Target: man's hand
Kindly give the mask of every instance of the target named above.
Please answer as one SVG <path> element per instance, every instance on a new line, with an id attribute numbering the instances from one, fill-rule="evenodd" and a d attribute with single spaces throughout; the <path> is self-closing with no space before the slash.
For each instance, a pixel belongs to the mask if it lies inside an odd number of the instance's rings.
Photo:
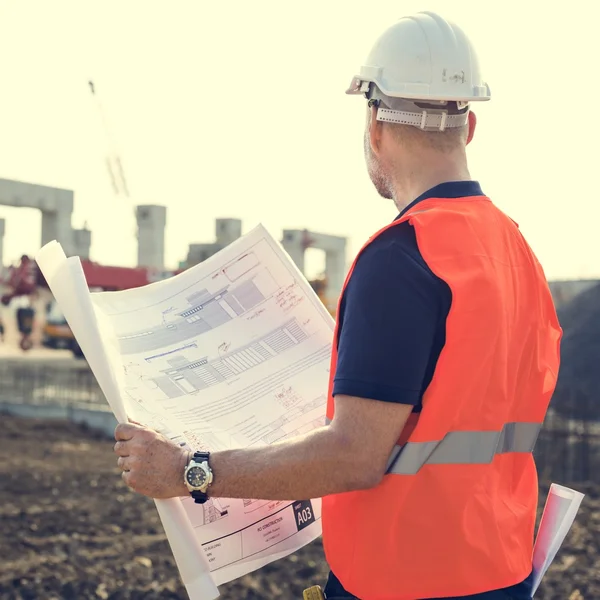
<path id="1" fill-rule="evenodd" d="M 338 395 L 335 399 L 335 416 L 330 425 L 291 439 L 265 446 L 211 452 L 210 463 L 215 478 L 209 489 L 209 496 L 229 498 L 256 498 L 272 500 L 290 500 L 322 497 L 327 495 L 372 488 L 380 483 L 384 475 L 388 459 L 412 410 L 413 406 L 348 396 Z M 115 452 L 120 456 L 118 463 L 123 472 L 123 479 L 134 491 L 156 498 L 187 496 L 189 492 L 183 481 L 184 469 L 190 454 L 161 435 L 138 424 L 127 424 L 117 426 Z"/>
<path id="2" fill-rule="evenodd" d="M 137 424 L 118 424 L 115 431 L 116 443 L 113 450 L 119 457 L 117 463 L 123 472 L 122 477 L 126 484 L 133 490 L 141 494 L 155 498 L 166 498 L 189 495 L 183 480 L 184 470 L 189 458 L 189 452 L 166 438 L 161 434 Z"/>

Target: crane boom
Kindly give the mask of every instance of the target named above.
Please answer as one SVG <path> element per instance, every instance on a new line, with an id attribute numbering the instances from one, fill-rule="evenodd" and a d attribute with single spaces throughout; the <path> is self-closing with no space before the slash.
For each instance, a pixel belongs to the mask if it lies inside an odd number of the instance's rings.
<path id="1" fill-rule="evenodd" d="M 91 79 L 88 82 L 92 96 L 94 97 L 108 146 L 108 153 L 105 160 L 112 187 L 115 194 L 130 197 L 129 190 L 122 162 L 117 150 L 117 146 L 111 133 L 101 101 L 97 93 L 95 84 Z"/>

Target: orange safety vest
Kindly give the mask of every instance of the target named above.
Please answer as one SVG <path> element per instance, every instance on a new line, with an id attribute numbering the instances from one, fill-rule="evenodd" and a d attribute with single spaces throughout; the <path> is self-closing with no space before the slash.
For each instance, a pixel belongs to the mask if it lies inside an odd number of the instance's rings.
<path id="1" fill-rule="evenodd" d="M 558 377 L 561 330 L 543 270 L 515 224 L 484 196 L 451 199 L 427 198 L 372 237 L 360 252 L 385 230 L 407 221 L 414 227 L 419 251 L 432 272 L 449 285 L 453 298 L 446 324 L 446 342 L 422 402 L 422 412 L 412 414 L 393 451 L 383 481 L 373 489 L 331 495 L 323 499 L 323 540 L 328 563 L 347 591 L 364 600 L 411 600 L 469 595 L 511 586 L 530 575 L 538 492 L 537 474 L 532 451 Z M 334 417 L 333 383 L 337 360 L 337 327 L 333 345 L 327 412 L 329 421 Z M 344 284 L 351 278 L 356 259 Z"/>

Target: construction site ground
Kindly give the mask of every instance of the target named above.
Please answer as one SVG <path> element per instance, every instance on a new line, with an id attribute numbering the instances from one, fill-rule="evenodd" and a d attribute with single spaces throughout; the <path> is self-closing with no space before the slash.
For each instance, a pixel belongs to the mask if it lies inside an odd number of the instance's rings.
<path id="1" fill-rule="evenodd" d="M 128 491 L 120 479 L 110 440 L 69 423 L 32 420 L 0 415 L 0 600 L 126 600 L 187 599 L 153 502 Z M 537 600 L 594 600 L 600 598 L 600 487 L 578 485 L 587 495 L 576 523 L 545 581 Z M 301 599 L 304 586 L 325 581 L 327 570 L 320 542 L 315 542 L 294 555 L 221 587 L 223 599 Z"/>

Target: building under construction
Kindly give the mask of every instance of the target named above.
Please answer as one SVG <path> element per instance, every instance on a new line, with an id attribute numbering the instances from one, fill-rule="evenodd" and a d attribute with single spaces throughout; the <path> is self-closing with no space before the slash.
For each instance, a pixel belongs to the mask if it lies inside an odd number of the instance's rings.
<path id="1" fill-rule="evenodd" d="M 42 221 L 40 247 L 55 239 L 60 243 L 68 256 L 79 256 L 90 288 L 106 290 L 117 290 L 140 286 L 173 275 L 179 270 L 190 267 L 207 259 L 242 235 L 242 223 L 239 219 L 225 218 L 215 220 L 215 241 L 190 244 L 187 255 L 178 269 L 167 269 L 165 265 L 165 236 L 167 208 L 161 205 L 138 205 L 135 210 L 137 225 L 137 266 L 133 268 L 108 266 L 92 261 L 90 255 L 92 232 L 88 229 L 75 229 L 72 225 L 72 215 L 74 207 L 74 195 L 73 191 L 0 178 L 0 205 L 38 209 L 41 213 Z M 311 283 L 331 311 L 335 310 L 335 305 L 344 281 L 346 266 L 347 238 L 298 229 L 287 229 L 283 231 L 282 245 L 300 270 L 305 273 L 305 253 L 308 248 L 317 248 L 325 253 L 325 271 L 322 277 Z M 3 264 L 3 241 L 5 230 L 5 221 L 0 218 L 0 265 Z"/>
<path id="2" fill-rule="evenodd" d="M 242 236 L 242 221 L 234 218 L 219 218 L 215 224 L 215 239 L 209 242 L 190 243 L 186 258 L 182 260 L 178 269 L 167 269 L 165 265 L 165 233 L 167 218 L 167 208 L 162 205 L 138 205 L 135 210 L 137 225 L 137 266 L 132 268 L 109 266 L 92 261 L 90 255 L 92 233 L 88 228 L 76 229 L 72 227 L 72 215 L 74 207 L 74 191 L 4 179 L 0 179 L 0 205 L 39 209 L 42 217 L 40 247 L 53 240 L 59 241 L 67 255 L 80 257 L 90 288 L 106 290 L 119 290 L 141 286 L 172 275 L 181 270 L 202 262 Z M 325 255 L 325 270 L 321 277 L 310 283 L 333 315 L 345 277 L 347 265 L 347 238 L 309 231 L 305 229 L 285 229 L 281 243 L 301 272 L 305 273 L 305 253 L 310 248 L 320 249 Z M 595 284 L 597 280 L 551 282 L 550 286 L 557 306 L 561 306 Z M 0 268 L 3 264 L 3 241 L 6 225 L 4 219 L 0 219 Z"/>

